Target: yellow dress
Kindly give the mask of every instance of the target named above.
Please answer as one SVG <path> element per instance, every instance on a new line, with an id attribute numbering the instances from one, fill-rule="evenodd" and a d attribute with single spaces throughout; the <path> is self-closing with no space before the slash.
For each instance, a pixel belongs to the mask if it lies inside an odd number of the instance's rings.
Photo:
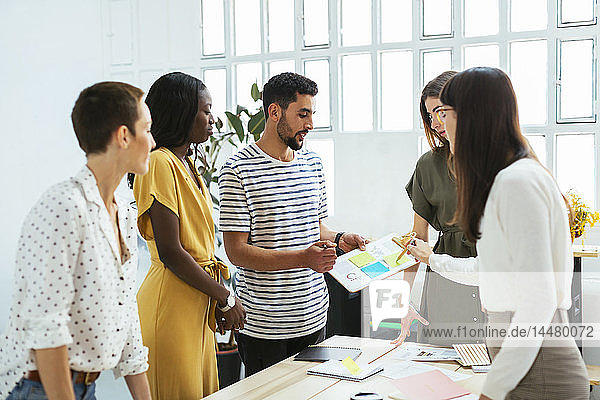
<path id="1" fill-rule="evenodd" d="M 218 378 L 214 337 L 215 321 L 214 314 L 215 302 L 202 292 L 193 288 L 174 275 L 159 259 L 148 211 L 155 199 L 178 216 L 180 223 L 179 235 L 182 246 L 214 279 L 219 280 L 221 271 L 227 278 L 227 268 L 214 260 L 214 229 L 211 197 L 200 175 L 196 175 L 200 188 L 189 174 L 181 161 L 169 149 L 159 148 L 151 153 L 149 171 L 145 176 L 136 176 L 134 183 L 134 194 L 138 209 L 138 227 L 142 236 L 147 241 L 151 258 L 151 267 L 137 295 L 139 314 L 144 345 L 149 348 L 149 364 L 148 377 L 153 400 L 197 400 L 218 390 Z M 186 158 L 192 170 L 196 171 L 191 160 Z"/>

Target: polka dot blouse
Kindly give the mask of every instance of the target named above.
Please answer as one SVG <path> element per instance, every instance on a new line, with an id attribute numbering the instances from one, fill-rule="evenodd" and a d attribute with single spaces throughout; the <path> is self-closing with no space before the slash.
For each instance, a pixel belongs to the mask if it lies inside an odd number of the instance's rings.
<path id="1" fill-rule="evenodd" d="M 85 166 L 77 175 L 50 188 L 32 209 L 24 222 L 18 244 L 15 275 L 15 291 L 6 332 L 0 338 L 0 399 L 4 399 L 27 370 L 36 370 L 32 349 L 52 348 L 67 345 L 71 369 L 82 371 L 98 371 L 112 369 L 116 377 L 141 373 L 147 370 L 147 349 L 143 346 L 135 298 L 137 258 L 137 241 L 136 214 L 126 203 L 117 199 L 119 223 L 122 239 L 122 258 L 108 212 L 100 196 L 95 177 Z"/>

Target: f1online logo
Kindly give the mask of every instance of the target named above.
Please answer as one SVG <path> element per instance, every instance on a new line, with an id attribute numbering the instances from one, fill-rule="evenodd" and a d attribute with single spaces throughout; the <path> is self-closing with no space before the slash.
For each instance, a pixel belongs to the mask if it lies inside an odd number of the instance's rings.
<path id="1" fill-rule="evenodd" d="M 372 281 L 369 285 L 370 305 L 371 309 L 372 325 L 374 330 L 378 330 L 380 323 L 385 319 L 401 319 L 407 315 L 409 308 L 410 285 L 404 280 L 391 280 L 386 280 Z"/>

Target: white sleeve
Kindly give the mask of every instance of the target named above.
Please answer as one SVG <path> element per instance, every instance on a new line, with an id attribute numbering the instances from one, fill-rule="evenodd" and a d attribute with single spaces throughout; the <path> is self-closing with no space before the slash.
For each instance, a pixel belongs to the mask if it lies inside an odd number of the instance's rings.
<path id="1" fill-rule="evenodd" d="M 16 277 L 25 280 L 23 300 L 16 305 L 14 313 L 20 329 L 24 335 L 26 347 L 30 349 L 42 349 L 58 347 L 69 344 L 73 341 L 68 324 L 70 320 L 69 312 L 75 293 L 73 282 L 73 272 L 78 262 L 79 249 L 81 241 L 81 230 L 77 220 L 78 215 L 72 203 L 48 191 L 32 209 L 23 224 L 17 252 Z M 66 209 L 70 212 L 62 211 Z"/>
<path id="2" fill-rule="evenodd" d="M 479 258 L 475 257 L 467 258 L 458 258 L 443 254 L 432 254 L 429 258 L 429 264 L 432 270 L 438 273 L 448 279 L 458 283 L 473 286 L 478 286 L 479 282 L 478 269 L 479 271 Z"/>
<path id="3" fill-rule="evenodd" d="M 511 287 L 506 288 L 514 298 L 515 310 L 508 332 L 512 331 L 516 326 L 527 329 L 528 326 L 547 327 L 551 321 L 557 308 L 556 287 L 553 266 L 551 231 L 554 225 L 551 219 L 552 214 L 550 207 L 552 196 L 546 183 L 539 180 L 515 177 L 515 179 L 505 179 L 497 192 L 497 196 L 491 200 L 495 202 L 496 214 L 491 216 L 498 225 L 504 237 L 506 247 L 509 251 L 509 265 L 504 265 L 501 272 L 510 277 Z M 514 389 L 530 369 L 539 351 L 544 337 L 530 335 L 528 339 L 509 337 L 505 339 L 498 354 L 495 358 L 481 392 L 492 399 L 504 399 L 509 392 Z"/>

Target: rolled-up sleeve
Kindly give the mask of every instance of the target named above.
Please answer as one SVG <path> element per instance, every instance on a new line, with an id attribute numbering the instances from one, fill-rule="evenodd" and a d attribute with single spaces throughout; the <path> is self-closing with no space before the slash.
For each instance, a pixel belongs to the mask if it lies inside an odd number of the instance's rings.
<path id="1" fill-rule="evenodd" d="M 113 369 L 113 373 L 116 378 L 139 374 L 148 371 L 148 349 L 143 345 L 140 327 L 139 316 L 136 309 L 132 314 L 131 323 L 126 343 L 123 349 L 119 363 Z"/>
<path id="2" fill-rule="evenodd" d="M 16 322 L 20 327 L 24 336 L 25 346 L 30 349 L 41 349 L 58 347 L 71 343 L 72 339 L 68 326 L 70 307 L 75 293 L 72 272 L 78 256 L 78 246 L 81 240 L 76 220 L 79 212 L 74 205 L 66 205 L 55 198 L 45 198 L 34 206 L 24 222 L 17 250 L 16 273 L 26 284 L 18 290 L 25 291 L 14 307 L 18 309 Z M 72 206 L 76 209 L 69 213 L 61 211 Z"/>

